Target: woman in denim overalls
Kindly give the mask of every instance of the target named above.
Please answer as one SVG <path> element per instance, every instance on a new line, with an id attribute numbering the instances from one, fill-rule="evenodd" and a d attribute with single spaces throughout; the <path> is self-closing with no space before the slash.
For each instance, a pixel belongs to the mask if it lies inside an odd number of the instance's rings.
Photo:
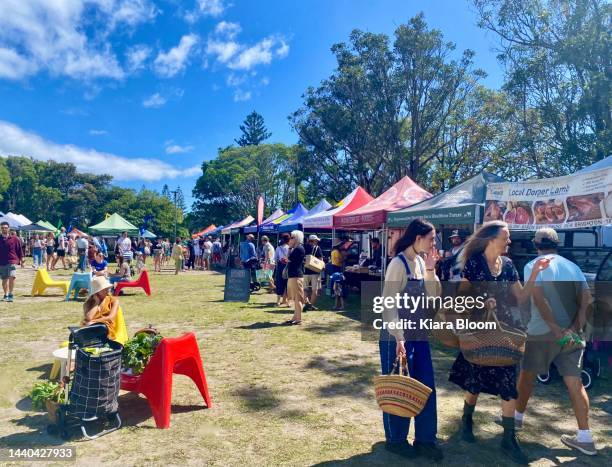
<path id="1" fill-rule="evenodd" d="M 385 324 L 395 321 L 409 319 L 418 324 L 416 330 L 381 330 L 380 344 L 382 374 L 389 374 L 399 353 L 406 355 L 411 376 L 431 388 L 432 392 L 423 410 L 415 419 L 415 440 L 412 447 L 407 440 L 411 419 L 383 413 L 383 420 L 387 449 L 405 457 L 413 457 L 419 455 L 439 462 L 444 457 L 437 444 L 437 427 L 436 396 L 433 367 L 427 333 L 418 330 L 419 318 L 431 317 L 424 308 L 420 307 L 412 313 L 407 310 L 386 310 L 383 314 Z M 385 278 L 384 296 L 394 296 L 398 293 L 413 296 L 439 295 L 440 289 L 439 281 L 435 273 L 435 265 L 439 258 L 435 245 L 435 229 L 431 223 L 418 219 L 410 223 L 404 235 L 395 244 L 396 257 L 390 262 Z M 428 256 L 425 260 L 419 255 L 426 252 Z"/>

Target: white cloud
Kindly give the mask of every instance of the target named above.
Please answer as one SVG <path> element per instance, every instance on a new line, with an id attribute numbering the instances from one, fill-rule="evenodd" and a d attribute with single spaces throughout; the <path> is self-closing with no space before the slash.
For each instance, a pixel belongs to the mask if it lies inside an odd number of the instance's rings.
<path id="1" fill-rule="evenodd" d="M 214 31 L 216 34 L 225 36 L 228 39 L 234 39 L 241 30 L 241 27 L 239 23 L 230 22 L 222 21 L 217 24 Z"/>
<path id="2" fill-rule="evenodd" d="M 142 105 L 146 108 L 157 108 L 161 107 L 166 104 L 167 100 L 165 97 L 164 97 L 159 93 L 155 93 L 144 100 L 143 99 Z"/>
<path id="3" fill-rule="evenodd" d="M 193 145 L 189 145 L 183 146 L 176 144 L 170 144 L 166 146 L 165 150 L 166 154 L 177 154 L 188 153 L 192 152 L 195 148 Z"/>
<path id="4" fill-rule="evenodd" d="M 230 73 L 227 78 L 226 80 L 226 84 L 231 87 L 237 87 L 245 83 L 247 79 L 247 75 L 240 75 L 242 76 L 237 75 L 234 73 Z"/>
<path id="5" fill-rule="evenodd" d="M 144 68 L 145 62 L 149 57 L 151 53 L 151 48 L 143 44 L 139 44 L 131 47 L 126 51 L 127 66 L 130 72 L 134 72 L 140 70 Z"/>
<path id="6" fill-rule="evenodd" d="M 89 134 L 95 136 L 105 135 L 108 134 L 108 131 L 99 129 L 91 129 L 90 131 L 89 129 Z"/>
<path id="7" fill-rule="evenodd" d="M 252 95 L 251 91 L 244 91 L 240 89 L 236 89 L 234 92 L 234 102 L 240 102 L 247 101 L 251 99 Z"/>
<path id="8" fill-rule="evenodd" d="M 59 162 L 72 162 L 79 171 L 100 174 L 111 173 L 115 179 L 120 181 L 139 180 L 150 182 L 168 178 L 187 177 L 197 175 L 201 169 L 197 166 L 183 169 L 175 167 L 157 159 L 147 158 L 136 158 L 132 159 L 110 153 L 101 152 L 94 149 L 84 148 L 68 144 L 59 144 L 45 139 L 34 133 L 25 130 L 9 122 L 0 120 L 0 156 L 17 155 L 25 155 L 38 160 L 55 160 Z"/>
<path id="9" fill-rule="evenodd" d="M 156 6 L 148 0 L 123 0 L 116 2 L 108 2 L 114 5 L 113 6 L 111 12 L 111 20 L 109 25 L 111 29 L 122 23 L 132 27 L 144 22 L 147 22 L 154 19 L 159 12 Z"/>
<path id="10" fill-rule="evenodd" d="M 54 76 L 65 76 L 80 80 L 89 80 L 103 78 L 118 80 L 125 78 L 126 72 L 119 63 L 108 36 L 120 25 L 132 28 L 141 23 L 149 21 L 154 18 L 158 10 L 150 0 L 3 0 L 0 3 L 0 78 L 16 80 L 25 78 L 40 72 L 47 72 Z"/>
<path id="11" fill-rule="evenodd" d="M 0 78 L 4 78 L 14 80 L 27 76 L 36 72 L 36 66 L 25 58 L 12 49 L 0 47 Z"/>
<path id="12" fill-rule="evenodd" d="M 269 36 L 254 45 L 243 50 L 228 64 L 229 69 L 244 70 L 250 70 L 259 65 L 271 63 L 274 57 L 283 58 L 287 56 L 289 51 L 289 47 L 287 43 L 281 39 L 274 36 Z"/>
<path id="13" fill-rule="evenodd" d="M 187 35 L 184 35 L 177 46 L 172 48 L 167 52 L 160 52 L 154 61 L 155 69 L 158 75 L 168 78 L 174 76 L 183 71 L 188 62 L 189 56 L 195 46 L 199 40 L 198 36 L 194 34 Z"/>
<path id="14" fill-rule="evenodd" d="M 236 23 L 220 21 L 208 38 L 206 50 L 207 54 L 213 56 L 221 63 L 234 70 L 251 70 L 257 66 L 270 64 L 274 58 L 284 59 L 289 53 L 289 46 L 283 37 L 273 35 L 265 38 L 251 46 L 241 43 L 237 40 L 237 36 L 241 29 L 240 25 Z"/>
<path id="15" fill-rule="evenodd" d="M 194 23 L 202 17 L 207 16 L 217 17 L 221 15 L 229 6 L 224 0 L 197 0 L 195 9 L 185 14 L 185 20 L 190 23 Z"/>

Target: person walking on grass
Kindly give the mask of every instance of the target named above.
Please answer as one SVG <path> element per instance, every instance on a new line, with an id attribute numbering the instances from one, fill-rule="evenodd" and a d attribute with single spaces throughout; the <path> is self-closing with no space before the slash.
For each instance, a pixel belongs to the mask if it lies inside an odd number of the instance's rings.
<path id="1" fill-rule="evenodd" d="M 183 262 L 184 254 L 183 248 L 181 244 L 181 238 L 176 236 L 175 242 L 172 248 L 171 256 L 174 261 L 175 265 L 175 275 L 178 275 L 183 266 Z"/>
<path id="2" fill-rule="evenodd" d="M 47 234 L 45 243 L 46 255 L 46 270 L 50 271 L 54 270 L 54 264 L 55 238 L 52 232 Z"/>
<path id="3" fill-rule="evenodd" d="M 302 321 L 302 313 L 305 302 L 304 289 L 304 266 L 305 250 L 303 244 L 303 231 L 295 230 L 291 232 L 289 243 L 290 251 L 286 268 L 288 269 L 287 291 L 289 300 L 293 300 L 294 304 L 294 313 L 292 318 L 285 323 L 292 325 L 300 325 Z"/>
<path id="4" fill-rule="evenodd" d="M 305 297 L 306 303 L 304 307 L 304 311 L 317 310 L 316 306 L 315 306 L 318 296 L 320 277 L 320 272 L 315 271 L 305 268 L 304 271 L 304 287 L 306 295 Z M 313 234 L 308 237 L 308 243 L 305 247 L 305 255 L 311 255 L 321 260 L 323 259 L 322 251 L 319 245 L 320 240 L 318 236 Z"/>
<path id="5" fill-rule="evenodd" d="M 163 253 L 164 255 L 163 247 L 161 239 L 154 239 L 152 248 L 154 261 L 154 272 L 161 272 Z"/>
<path id="6" fill-rule="evenodd" d="M 206 237 L 202 245 L 202 270 L 211 270 L 211 259 L 213 248 L 213 244 L 210 240 L 210 237 Z M 220 243 L 218 249 L 220 252 Z"/>
<path id="7" fill-rule="evenodd" d="M 274 274 L 275 292 L 277 296 L 276 307 L 289 303 L 287 301 L 287 279 L 283 278 L 283 271 L 287 265 L 289 254 L 289 245 L 288 245 L 290 237 L 288 233 L 283 233 L 280 238 L 279 243 L 275 251 L 274 260 L 276 265 Z"/>
<path id="8" fill-rule="evenodd" d="M 67 247 L 68 242 L 65 227 L 61 227 L 60 231 L 55 241 L 57 246 L 56 252 L 56 256 L 53 262 L 52 268 L 55 270 L 58 262 L 61 260 L 62 266 L 65 270 L 68 269 L 66 265 L 66 261 L 65 259 Z"/>
<path id="9" fill-rule="evenodd" d="M 558 342 L 566 336 L 569 339 L 582 333 L 587 322 L 587 311 L 592 302 L 592 297 L 584 274 L 577 265 L 558 254 L 559 236 L 553 228 L 542 228 L 535 233 L 534 241 L 538 256 L 524 267 L 524 277 L 529 277 L 538 261 L 543 258 L 551 260 L 549 268 L 538 274 L 531 298 L 531 317 L 527 329 L 528 337 L 518 382 L 518 396 L 515 413 L 515 425 L 522 428 L 526 408 L 533 391 L 533 384 L 538 374 L 546 374 L 549 370 L 551 363 L 554 363 L 567 388 L 578 426 L 578 430 L 575 436 L 565 434 L 561 436 L 561 441 L 569 447 L 591 456 L 597 455 L 597 450 L 589 426 L 589 398 L 581 380 L 581 364 L 585 348 L 581 345 L 575 346 L 574 350 L 566 350 Z"/>
<path id="10" fill-rule="evenodd" d="M 35 234 L 33 239 L 32 246 L 33 268 L 36 269 L 42 266 L 43 261 L 43 257 L 44 241 L 39 234 Z"/>
<path id="11" fill-rule="evenodd" d="M 2 285 L 4 294 L 3 299 L 6 302 L 13 302 L 14 299 L 13 294 L 17 265 L 22 264 L 23 254 L 21 242 L 16 235 L 10 235 L 10 228 L 9 223 L 4 221 L 0 225 L 0 277 L 2 281 Z"/>
<path id="12" fill-rule="evenodd" d="M 400 319 L 416 321 L 428 317 L 428 309 L 421 305 L 418 309 L 408 310 L 394 307 L 383 310 L 384 323 L 392 326 L 382 327 L 379 343 L 382 375 L 390 375 L 397 358 L 403 355 L 407 360 L 410 376 L 432 389 L 431 393 L 424 408 L 414 419 L 414 442 L 411 446 L 407 439 L 411 422 L 410 418 L 383 413 L 383 420 L 386 442 L 386 449 L 403 457 L 410 458 L 418 455 L 439 463 L 443 458 L 443 453 L 437 444 L 437 414 L 435 381 L 429 341 L 420 331 L 402 328 Z M 400 294 L 405 296 L 416 297 L 429 296 L 436 297 L 440 295 L 441 287 L 435 269 L 439 256 L 435 243 L 435 229 L 432 224 L 421 219 L 416 219 L 409 224 L 403 236 L 399 238 L 395 245 L 396 256 L 391 260 L 386 271 L 383 293 L 383 297 L 395 297 Z"/>
<path id="13" fill-rule="evenodd" d="M 530 297 L 538 274 L 549 266 L 550 259 L 541 258 L 536 261 L 524 287 L 520 283 L 518 273 L 512 262 L 506 255 L 510 242 L 510 233 L 507 224 L 501 221 L 492 221 L 484 224 L 470 237 L 460 255 L 459 261 L 462 266 L 462 279 L 459 285 L 459 294 L 466 292 L 482 297 L 488 297 L 486 309 L 494 309 L 498 320 L 510 327 L 520 328 L 521 324 L 512 311 L 512 305 L 524 303 Z M 480 392 L 501 397 L 503 436 L 501 444 L 501 452 L 519 464 L 527 464 L 528 460 L 519 443 L 515 431 L 515 415 L 517 392 L 517 372 L 516 365 L 506 366 L 486 366 L 470 363 L 460 351 L 450 371 L 449 380 L 464 390 L 464 405 L 461 430 L 461 436 L 464 441 L 472 443 L 476 441 L 473 432 L 473 415 Z M 484 317 L 484 310 L 478 314 L 474 309 L 471 318 L 476 319 Z"/>

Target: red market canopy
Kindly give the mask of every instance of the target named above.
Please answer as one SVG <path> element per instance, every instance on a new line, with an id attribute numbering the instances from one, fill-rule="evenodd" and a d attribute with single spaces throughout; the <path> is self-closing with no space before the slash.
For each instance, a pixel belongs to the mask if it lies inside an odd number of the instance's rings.
<path id="1" fill-rule="evenodd" d="M 204 229 L 198 232 L 193 234 L 192 237 L 194 239 L 206 234 L 216 229 L 216 225 L 212 224 L 210 225 Z"/>
<path id="2" fill-rule="evenodd" d="M 385 192 L 365 205 L 349 213 L 343 214 L 337 214 L 333 216 L 333 224 L 335 228 L 349 230 L 353 229 L 358 230 L 380 228 L 386 221 L 387 217 L 387 213 L 408 207 L 431 197 L 432 195 L 417 184 L 410 177 L 405 176 Z"/>

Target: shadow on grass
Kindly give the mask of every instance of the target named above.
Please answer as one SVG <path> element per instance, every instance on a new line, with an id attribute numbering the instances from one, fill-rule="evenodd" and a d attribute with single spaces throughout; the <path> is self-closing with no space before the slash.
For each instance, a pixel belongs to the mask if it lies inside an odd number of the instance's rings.
<path id="1" fill-rule="evenodd" d="M 119 405 L 119 413 L 122 419 L 122 425 L 147 429 L 156 428 L 147 426 L 138 426 L 149 419 L 155 424 L 150 407 L 146 398 L 135 393 L 129 392 L 118 397 Z M 193 412 L 208 409 L 202 401 L 202 404 L 194 405 L 193 404 L 185 405 L 171 404 L 171 424 L 172 422 L 172 415 Z"/>
<path id="2" fill-rule="evenodd" d="M 288 324 L 284 323 L 272 322 L 257 322 L 249 325 L 238 326 L 234 329 L 256 330 L 261 329 L 265 329 L 279 327 L 288 327 Z"/>
<path id="3" fill-rule="evenodd" d="M 41 374 L 39 375 L 37 379 L 44 380 L 48 380 L 48 377 L 53 366 L 53 364 L 49 363 L 26 369 L 26 371 L 36 372 L 40 372 Z"/>
<path id="4" fill-rule="evenodd" d="M 372 397 L 371 391 L 373 387 L 372 378 L 378 371 L 378 365 L 373 362 L 362 363 L 360 355 L 348 355 L 344 357 L 336 359 L 331 359 L 321 356 L 314 356 L 305 366 L 306 369 L 316 369 L 338 380 L 319 388 L 318 392 L 321 397 L 330 398 L 344 396 L 357 399 L 362 398 L 368 399 Z"/>
<path id="5" fill-rule="evenodd" d="M 232 395 L 240 398 L 244 407 L 246 410 L 255 412 L 263 410 L 277 409 L 281 408 L 282 402 L 276 392 L 266 387 L 258 386 L 244 386 L 233 391 Z"/>

